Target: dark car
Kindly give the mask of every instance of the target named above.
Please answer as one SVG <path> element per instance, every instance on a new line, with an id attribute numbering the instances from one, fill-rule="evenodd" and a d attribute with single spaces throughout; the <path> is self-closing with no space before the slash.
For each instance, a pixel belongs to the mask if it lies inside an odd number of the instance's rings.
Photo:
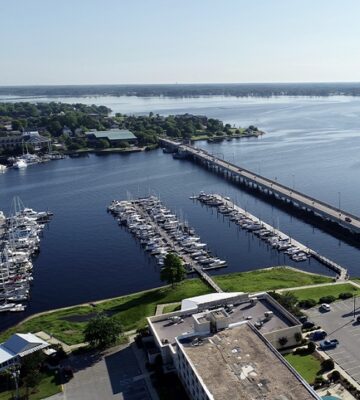
<path id="1" fill-rule="evenodd" d="M 313 332 L 309 335 L 309 339 L 314 341 L 323 340 L 327 335 L 327 333 L 325 331 L 321 330 Z"/>
<path id="2" fill-rule="evenodd" d="M 351 218 L 347 217 L 345 217 L 345 221 L 348 222 L 352 222 Z"/>
<path id="3" fill-rule="evenodd" d="M 360 314 L 358 317 L 357 315 L 356 322 L 359 323 L 360 323 Z"/>
<path id="4" fill-rule="evenodd" d="M 314 327 L 316 325 L 311 321 L 306 321 L 302 324 L 302 328 L 305 329 L 310 329 Z"/>

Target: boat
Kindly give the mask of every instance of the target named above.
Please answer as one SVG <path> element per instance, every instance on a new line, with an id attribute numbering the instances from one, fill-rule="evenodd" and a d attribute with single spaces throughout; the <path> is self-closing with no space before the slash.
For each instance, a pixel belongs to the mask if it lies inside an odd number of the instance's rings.
<path id="1" fill-rule="evenodd" d="M 9 311 L 17 305 L 14 303 L 5 303 L 0 305 L 0 312 L 7 312 Z"/>
<path id="2" fill-rule="evenodd" d="M 4 173 L 7 169 L 8 168 L 4 165 L 0 164 L 0 173 Z"/>
<path id="3" fill-rule="evenodd" d="M 17 160 L 13 165 L 14 168 L 17 169 L 23 169 L 27 167 L 28 165 L 26 161 L 20 158 L 20 159 Z"/>

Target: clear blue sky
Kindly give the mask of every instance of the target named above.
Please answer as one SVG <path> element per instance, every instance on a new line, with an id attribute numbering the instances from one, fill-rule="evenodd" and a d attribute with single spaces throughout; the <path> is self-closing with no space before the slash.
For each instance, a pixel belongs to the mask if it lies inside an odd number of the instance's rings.
<path id="1" fill-rule="evenodd" d="M 360 0 L 354 0 L 0 0 L 0 85 L 43 84 L 101 84 L 124 83 L 270 82 L 337 81 L 360 81 Z"/>

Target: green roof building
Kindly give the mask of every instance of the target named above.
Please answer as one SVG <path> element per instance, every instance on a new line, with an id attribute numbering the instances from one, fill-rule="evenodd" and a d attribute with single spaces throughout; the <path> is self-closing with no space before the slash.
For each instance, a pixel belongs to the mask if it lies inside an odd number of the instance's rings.
<path id="1" fill-rule="evenodd" d="M 107 140 L 112 146 L 116 146 L 122 142 L 126 142 L 134 144 L 137 140 L 136 136 L 130 131 L 125 129 L 112 129 L 105 131 L 95 131 L 87 132 L 86 135 L 89 140 L 95 142 L 101 139 Z"/>

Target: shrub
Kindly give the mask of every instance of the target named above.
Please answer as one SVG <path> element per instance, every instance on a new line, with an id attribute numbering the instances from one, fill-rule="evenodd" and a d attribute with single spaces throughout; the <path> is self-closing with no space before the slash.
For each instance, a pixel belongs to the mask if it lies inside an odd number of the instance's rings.
<path id="1" fill-rule="evenodd" d="M 296 332 L 294 335 L 295 340 L 297 343 L 301 341 L 302 339 L 302 334 L 300 332 Z"/>
<path id="2" fill-rule="evenodd" d="M 329 373 L 329 378 L 333 381 L 335 382 L 339 380 L 341 377 L 341 375 L 339 371 L 335 370 L 330 374 Z"/>
<path id="3" fill-rule="evenodd" d="M 321 367 L 323 371 L 330 371 L 334 369 L 334 361 L 331 359 L 327 359 L 325 360 L 321 363 Z"/>
<path id="4" fill-rule="evenodd" d="M 307 309 L 313 307 L 317 304 L 315 300 L 313 299 L 307 299 L 299 301 L 298 306 L 302 308 Z"/>
<path id="5" fill-rule="evenodd" d="M 308 349 L 308 353 L 310 354 L 314 352 L 316 348 L 316 346 L 314 342 L 310 341 L 308 344 L 307 349 Z"/>
<path id="6" fill-rule="evenodd" d="M 287 344 L 288 340 L 285 336 L 284 337 L 280 337 L 278 341 L 280 345 L 281 346 L 285 346 Z"/>
<path id="7" fill-rule="evenodd" d="M 331 303 L 335 301 L 336 299 L 337 298 L 331 295 L 328 296 L 325 296 L 320 298 L 319 301 L 319 303 Z"/>
<path id="8" fill-rule="evenodd" d="M 350 292 L 343 292 L 345 293 L 340 293 L 338 297 L 338 298 L 343 300 L 348 299 L 353 297 L 353 294 Z"/>

